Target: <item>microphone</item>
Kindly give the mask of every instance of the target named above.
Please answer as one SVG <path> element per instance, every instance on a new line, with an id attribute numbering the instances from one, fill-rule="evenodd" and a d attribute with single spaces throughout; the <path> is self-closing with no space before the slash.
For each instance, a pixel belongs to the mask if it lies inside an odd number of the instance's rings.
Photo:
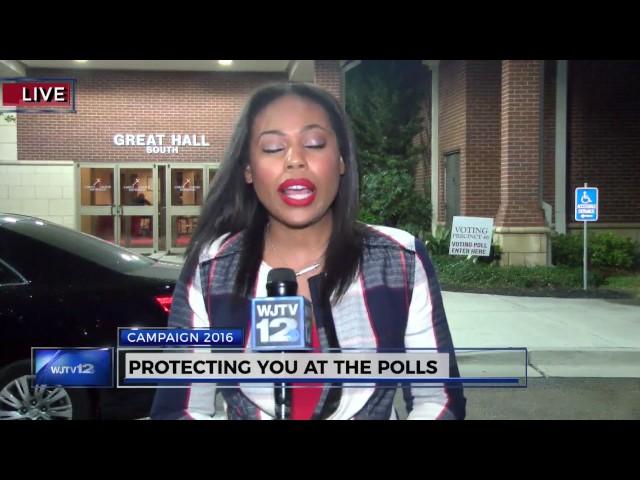
<path id="1" fill-rule="evenodd" d="M 312 326 L 311 304 L 305 297 L 297 295 L 297 281 L 293 269 L 277 268 L 270 271 L 267 278 L 267 297 L 251 299 L 251 349 L 255 352 L 262 352 L 311 351 L 313 347 L 311 338 Z M 289 417 L 291 405 L 291 391 L 286 387 L 286 383 L 275 383 L 276 419 L 285 419 Z"/>

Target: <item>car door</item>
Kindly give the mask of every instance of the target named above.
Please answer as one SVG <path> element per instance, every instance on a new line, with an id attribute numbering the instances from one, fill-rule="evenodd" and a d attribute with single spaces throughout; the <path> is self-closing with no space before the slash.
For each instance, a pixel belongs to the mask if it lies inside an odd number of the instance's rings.
<path id="1" fill-rule="evenodd" d="M 34 314 L 32 287 L 22 274 L 4 259 L 0 257 L 0 338 L 7 339 L 15 339 L 11 342 L 3 343 L 0 353 L 0 367 L 17 360 L 28 358 L 24 356 L 25 346 L 30 343 L 28 321 Z"/>

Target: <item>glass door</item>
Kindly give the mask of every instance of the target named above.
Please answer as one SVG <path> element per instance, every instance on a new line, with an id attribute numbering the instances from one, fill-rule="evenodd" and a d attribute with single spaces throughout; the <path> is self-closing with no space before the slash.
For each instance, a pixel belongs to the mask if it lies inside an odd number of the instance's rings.
<path id="1" fill-rule="evenodd" d="M 122 165 L 117 168 L 118 190 L 115 201 L 118 206 L 119 226 L 118 244 L 124 247 L 140 253 L 153 253 L 158 251 L 157 198 L 157 171 L 153 164 L 137 164 L 133 165 Z"/>
<path id="2" fill-rule="evenodd" d="M 78 224 L 81 231 L 140 253 L 153 253 L 158 251 L 158 241 L 159 231 L 157 219 L 158 213 L 159 193 L 157 167 L 152 164 L 77 164 L 76 187 L 79 192 Z"/>
<path id="3" fill-rule="evenodd" d="M 76 164 L 77 168 L 76 183 L 76 191 L 79 199 L 78 218 L 77 224 L 82 232 L 96 236 L 112 243 L 116 241 L 117 227 L 116 223 L 117 211 L 115 198 L 116 194 L 116 164 Z"/>
<path id="4" fill-rule="evenodd" d="M 168 249 L 170 253 L 180 253 L 185 251 L 195 230 L 203 201 L 205 188 L 205 178 L 208 183 L 208 172 L 203 165 L 187 164 L 175 164 L 167 166 L 166 171 L 167 179 L 166 183 L 167 213 L 167 237 Z"/>

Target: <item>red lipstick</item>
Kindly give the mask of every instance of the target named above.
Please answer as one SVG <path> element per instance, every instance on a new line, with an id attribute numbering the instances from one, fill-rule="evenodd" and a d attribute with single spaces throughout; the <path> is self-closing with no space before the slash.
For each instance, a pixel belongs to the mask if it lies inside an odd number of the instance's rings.
<path id="1" fill-rule="evenodd" d="M 303 178 L 297 179 L 289 179 L 281 183 L 278 188 L 282 201 L 290 206 L 299 207 L 304 207 L 310 205 L 315 200 L 316 194 L 316 187 L 314 183 L 307 179 Z"/>

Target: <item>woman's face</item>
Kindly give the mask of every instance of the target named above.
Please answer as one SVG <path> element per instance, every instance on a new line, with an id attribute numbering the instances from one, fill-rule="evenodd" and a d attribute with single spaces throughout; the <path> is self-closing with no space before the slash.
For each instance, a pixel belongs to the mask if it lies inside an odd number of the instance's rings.
<path id="1" fill-rule="evenodd" d="M 245 180 L 253 185 L 259 200 L 273 217 L 282 223 L 294 228 L 301 228 L 317 222 L 326 215 L 337 193 L 340 177 L 344 172 L 344 164 L 340 156 L 336 136 L 330 124 L 328 116 L 324 109 L 314 102 L 292 95 L 287 95 L 274 101 L 255 117 L 251 133 L 250 163 L 245 172 Z"/>

